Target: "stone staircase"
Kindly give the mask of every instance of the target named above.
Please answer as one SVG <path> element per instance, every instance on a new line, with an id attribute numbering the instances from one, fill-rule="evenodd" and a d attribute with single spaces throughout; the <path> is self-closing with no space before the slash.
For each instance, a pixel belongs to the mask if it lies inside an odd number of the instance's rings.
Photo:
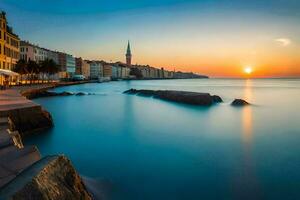
<path id="1" fill-rule="evenodd" d="M 40 154 L 38 150 L 35 146 L 28 146 L 24 147 L 20 136 L 18 132 L 10 132 L 8 129 L 9 125 L 9 121 L 7 117 L 0 117 L 0 188 L 7 183 L 13 179 L 21 172 L 28 167 L 40 159 Z"/>

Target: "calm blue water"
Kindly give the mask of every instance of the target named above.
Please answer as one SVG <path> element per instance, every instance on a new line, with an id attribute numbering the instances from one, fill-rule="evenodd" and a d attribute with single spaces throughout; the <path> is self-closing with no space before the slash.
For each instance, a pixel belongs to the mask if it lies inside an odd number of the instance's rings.
<path id="1" fill-rule="evenodd" d="M 165 200 L 232 199 L 300 199 L 300 80 L 281 80 L 275 79 L 259 80 L 208 79 L 210 80 L 169 80 L 113 82 L 100 84 L 88 84 L 59 88 L 55 91 L 92 92 L 97 94 L 90 96 L 79 96 L 44 98 L 35 100 L 52 113 L 54 119 L 55 127 L 46 133 L 30 138 L 26 144 L 36 144 L 43 155 L 52 154 L 65 154 L 70 158 L 78 171 L 83 175 L 97 181 L 101 187 L 100 191 L 106 199 L 135 199 L 154 200 L 161 199 Z M 202 92 L 208 92 L 221 96 L 225 102 L 208 108 L 184 105 L 146 97 L 126 95 L 121 93 L 129 88 L 146 89 L 169 89 Z M 237 109 L 228 104 L 235 98 L 243 98 L 255 105 Z"/>

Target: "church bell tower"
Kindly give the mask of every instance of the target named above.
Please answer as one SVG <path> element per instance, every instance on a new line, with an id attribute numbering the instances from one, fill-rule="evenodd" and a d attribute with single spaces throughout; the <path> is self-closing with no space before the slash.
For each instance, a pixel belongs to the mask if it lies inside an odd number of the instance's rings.
<path id="1" fill-rule="evenodd" d="M 128 41 L 127 49 L 126 56 L 126 63 L 128 66 L 132 66 L 131 65 L 132 56 L 130 46 L 130 42 Z"/>

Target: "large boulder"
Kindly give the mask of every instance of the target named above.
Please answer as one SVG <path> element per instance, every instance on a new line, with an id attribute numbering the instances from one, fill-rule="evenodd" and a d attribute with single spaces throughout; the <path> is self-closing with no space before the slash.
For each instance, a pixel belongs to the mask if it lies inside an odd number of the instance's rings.
<path id="1" fill-rule="evenodd" d="M 233 106 L 244 106 L 249 105 L 251 104 L 246 101 L 242 99 L 236 99 L 230 104 Z"/>
<path id="2" fill-rule="evenodd" d="M 66 200 L 70 199 L 75 200 L 89 200 L 93 199 L 91 195 L 88 192 L 82 180 L 72 165 L 70 161 L 64 156 L 47 156 L 34 164 L 22 172 L 14 179 L 3 187 L 0 191 L 0 199 L 23 200 L 35 199 L 42 200 Z"/>
<path id="3" fill-rule="evenodd" d="M 43 110 L 41 106 L 37 105 L 36 106 L 20 108 L 21 109 L 10 110 L 8 114 L 9 118 L 9 127 L 11 131 L 20 131 L 18 132 L 22 135 L 20 136 L 26 136 L 34 132 L 53 127 L 53 122 L 51 114 L 45 110 Z"/>
<path id="4" fill-rule="evenodd" d="M 189 92 L 185 91 L 181 91 L 163 90 L 141 90 L 131 89 L 124 92 L 126 94 L 134 94 L 142 96 L 152 96 L 152 97 L 175 102 L 188 104 L 199 105 L 208 106 L 213 104 L 216 103 L 222 102 L 222 100 L 219 96 L 213 95 L 213 96 L 208 93 Z"/>

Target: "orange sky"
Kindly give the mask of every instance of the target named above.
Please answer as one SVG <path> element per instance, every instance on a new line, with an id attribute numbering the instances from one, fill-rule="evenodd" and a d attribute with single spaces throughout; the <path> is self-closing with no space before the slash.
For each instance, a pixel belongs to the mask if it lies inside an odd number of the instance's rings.
<path id="1" fill-rule="evenodd" d="M 106 6 L 102 5 L 101 1 L 95 1 L 77 6 L 72 6 L 71 0 L 63 1 L 70 8 L 64 9 L 51 1 L 38 1 L 22 3 L 18 1 L 3 0 L 0 6 L 7 10 L 9 23 L 23 40 L 28 40 L 43 47 L 66 52 L 87 59 L 96 59 L 109 61 L 120 61 L 125 62 L 125 54 L 128 40 L 130 40 L 132 49 L 133 59 L 132 63 L 144 64 L 173 70 L 190 71 L 214 77 L 235 77 L 239 78 L 248 77 L 300 77 L 300 28 L 299 24 L 300 14 L 300 1 L 290 0 L 253 0 L 249 1 L 243 0 L 221 0 L 217 1 L 205 0 L 183 0 L 138 1 L 134 2 L 130 1 L 108 1 Z M 243 68 L 251 66 L 253 73 L 246 76 Z"/>

